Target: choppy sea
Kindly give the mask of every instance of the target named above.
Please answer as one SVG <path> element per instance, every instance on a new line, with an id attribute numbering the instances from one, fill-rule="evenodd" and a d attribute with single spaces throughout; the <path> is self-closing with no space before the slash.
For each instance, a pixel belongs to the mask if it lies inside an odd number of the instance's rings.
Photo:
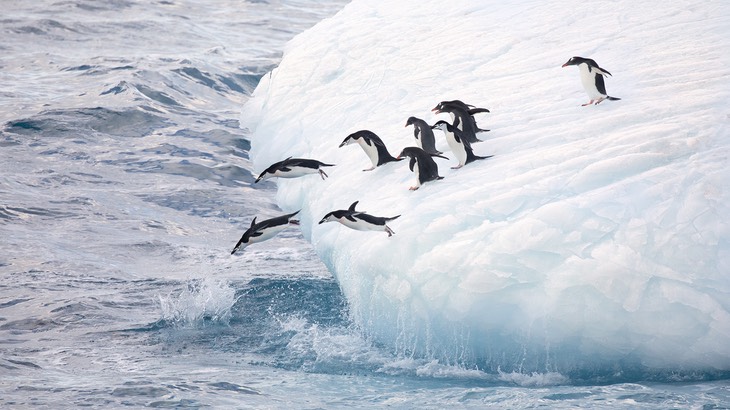
<path id="1" fill-rule="evenodd" d="M 345 0 L 204 1 L 200 0 L 38 0 L 3 3 L 0 15 L 0 305 L 0 406 L 4 408 L 156 407 L 171 408 L 464 408 L 730 408 L 730 388 L 727 381 L 577 385 L 556 374 L 489 375 L 477 370 L 392 352 L 365 337 L 349 319 L 347 305 L 335 280 L 297 230 L 291 229 L 234 257 L 229 252 L 254 216 L 269 217 L 282 213 L 274 203 L 275 183 L 254 184 L 247 131 L 239 126 L 241 108 L 261 77 L 277 65 L 287 40 L 343 7 Z"/>

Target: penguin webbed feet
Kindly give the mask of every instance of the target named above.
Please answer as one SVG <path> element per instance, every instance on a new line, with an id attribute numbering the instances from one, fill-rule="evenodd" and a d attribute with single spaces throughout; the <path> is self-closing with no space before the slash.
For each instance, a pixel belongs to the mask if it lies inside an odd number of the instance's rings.
<path id="1" fill-rule="evenodd" d="M 374 170 L 376 167 L 370 167 L 372 168 L 364 169 L 363 172 L 366 172 Z"/>
<path id="2" fill-rule="evenodd" d="M 414 191 L 419 189 L 419 187 L 417 186 L 413 186 L 409 188 L 409 190 Z"/>
<path id="3" fill-rule="evenodd" d="M 386 233 L 388 233 L 388 237 L 390 237 L 394 235 L 395 233 L 391 228 L 386 225 L 384 225 Z"/>
<path id="4" fill-rule="evenodd" d="M 318 169 L 318 171 L 322 179 L 325 180 L 328 176 L 322 169 Z"/>

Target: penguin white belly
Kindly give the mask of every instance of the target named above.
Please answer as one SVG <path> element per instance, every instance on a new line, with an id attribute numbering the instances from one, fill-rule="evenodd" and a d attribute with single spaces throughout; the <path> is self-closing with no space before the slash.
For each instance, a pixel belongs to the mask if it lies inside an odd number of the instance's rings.
<path id="1" fill-rule="evenodd" d="M 277 170 L 273 175 L 277 177 L 284 178 L 295 178 L 315 173 L 319 171 L 313 168 L 299 167 L 291 167 L 289 171 L 285 171 Z"/>
<path id="2" fill-rule="evenodd" d="M 377 167 L 379 160 L 378 151 L 376 145 L 369 145 L 363 138 L 357 139 L 357 141 L 371 161 L 373 166 L 373 167 Z"/>
<path id="3" fill-rule="evenodd" d="M 453 133 L 446 132 L 446 138 L 447 142 L 451 150 L 454 154 L 460 166 L 466 164 L 467 154 L 464 145 L 456 141 L 455 137 Z"/>
<path id="4" fill-rule="evenodd" d="M 416 187 L 420 187 L 421 186 L 419 169 L 418 162 L 419 161 L 416 161 L 413 167 L 413 171 L 416 177 Z"/>
<path id="5" fill-rule="evenodd" d="M 357 218 L 353 218 L 356 220 L 354 222 L 344 217 L 339 220 L 341 223 L 349 228 L 356 230 L 363 231 L 377 230 L 381 230 L 383 228 L 376 225 L 370 224 Z"/>
<path id="6" fill-rule="evenodd" d="M 588 65 L 584 63 L 579 65 L 580 76 L 582 84 L 584 88 L 590 99 L 594 100 L 599 99 L 606 96 L 601 94 L 596 87 L 596 82 L 595 75 L 600 75 L 594 71 L 596 70 L 590 71 Z"/>
<path id="7" fill-rule="evenodd" d="M 259 236 L 253 237 L 250 238 L 250 243 L 257 243 L 265 241 L 272 238 L 282 231 L 288 227 L 288 224 L 281 225 L 275 226 L 267 228 L 259 232 L 263 233 Z"/>

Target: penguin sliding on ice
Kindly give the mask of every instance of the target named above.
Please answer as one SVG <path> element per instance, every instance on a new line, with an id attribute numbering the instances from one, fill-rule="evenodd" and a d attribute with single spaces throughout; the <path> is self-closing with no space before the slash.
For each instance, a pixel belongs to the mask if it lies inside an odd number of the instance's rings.
<path id="1" fill-rule="evenodd" d="M 232 251 L 231 255 L 235 254 L 239 249 L 243 249 L 249 245 L 265 241 L 273 237 L 290 225 L 299 225 L 299 221 L 292 218 L 301 211 L 298 211 L 293 213 L 280 216 L 262 221 L 263 222 L 256 223 L 256 216 L 252 221 L 250 226 L 244 233 Z"/>
<path id="2" fill-rule="evenodd" d="M 443 179 L 444 178 L 438 175 L 438 166 L 432 157 L 437 157 L 447 159 L 449 159 L 441 155 L 429 154 L 422 149 L 417 147 L 405 147 L 397 158 L 403 159 L 406 157 L 410 157 L 409 166 L 410 170 L 415 173 L 417 182 L 415 186 L 410 187 L 409 190 L 416 190 L 420 188 L 420 186 L 426 182 Z"/>
<path id="3" fill-rule="evenodd" d="M 582 84 L 590 99 L 589 103 L 581 104 L 585 106 L 593 104 L 597 105 L 607 99 L 612 101 L 619 100 L 621 98 L 607 96 L 603 75 L 611 76 L 611 73 L 600 67 L 594 60 L 575 56 L 569 59 L 562 67 L 573 65 L 578 66 Z"/>
<path id="4" fill-rule="evenodd" d="M 319 173 L 323 180 L 328 176 L 321 168 L 324 167 L 334 166 L 334 164 L 327 164 L 316 160 L 288 157 L 287 159 L 274 163 L 261 173 L 255 181 L 254 183 L 274 177 L 287 178 L 295 178 L 310 174 Z"/>
<path id="5" fill-rule="evenodd" d="M 459 169 L 465 165 L 475 161 L 492 157 L 491 155 L 483 157 L 474 154 L 470 143 L 463 137 L 463 133 L 458 129 L 445 121 L 440 120 L 431 127 L 434 129 L 439 129 L 443 131 L 449 146 L 458 161 L 458 165 L 451 169 Z"/>
<path id="6" fill-rule="evenodd" d="M 382 140 L 374 133 L 368 130 L 361 130 L 347 136 L 342 142 L 339 147 L 341 147 L 355 143 L 358 143 L 372 162 L 372 167 L 362 171 L 370 171 L 388 162 L 398 161 L 400 160 L 390 154 Z"/>
<path id="7" fill-rule="evenodd" d="M 379 217 L 370 215 L 362 211 L 356 211 L 355 208 L 359 201 L 354 201 L 347 210 L 338 210 L 327 213 L 318 223 L 321 224 L 328 222 L 338 222 L 345 226 L 355 230 L 366 231 L 385 231 L 389 237 L 395 234 L 390 227 L 385 224 L 388 222 L 397 219 L 400 215 L 392 217 Z"/>
<path id="8" fill-rule="evenodd" d="M 420 148 L 430 154 L 442 154 L 442 152 L 438 151 L 435 146 L 435 137 L 432 128 L 426 121 L 412 116 L 408 118 L 405 127 L 413 124 L 414 130 L 414 136 Z"/>

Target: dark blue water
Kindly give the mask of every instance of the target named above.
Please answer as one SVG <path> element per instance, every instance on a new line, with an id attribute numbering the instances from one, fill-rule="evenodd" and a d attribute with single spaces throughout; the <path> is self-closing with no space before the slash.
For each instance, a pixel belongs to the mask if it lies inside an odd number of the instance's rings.
<path id="1" fill-rule="evenodd" d="M 200 408 L 328 408 L 351 407 L 440 408 L 448 407 L 649 408 L 727 408 L 730 404 L 728 382 L 576 384 L 558 374 L 495 374 L 453 363 L 443 363 L 406 352 L 394 353 L 363 335 L 349 319 L 347 304 L 335 280 L 297 230 L 289 229 L 271 241 L 250 247 L 242 255 L 230 256 L 230 251 L 253 217 L 277 216 L 274 183 L 253 184 L 247 131 L 239 126 L 240 109 L 260 79 L 279 62 L 286 40 L 342 8 L 344 1 L 205 2 L 201 1 L 45 1 L 5 3 L 0 21 L 0 358 L 0 405 L 10 408 L 147 407 Z"/>

